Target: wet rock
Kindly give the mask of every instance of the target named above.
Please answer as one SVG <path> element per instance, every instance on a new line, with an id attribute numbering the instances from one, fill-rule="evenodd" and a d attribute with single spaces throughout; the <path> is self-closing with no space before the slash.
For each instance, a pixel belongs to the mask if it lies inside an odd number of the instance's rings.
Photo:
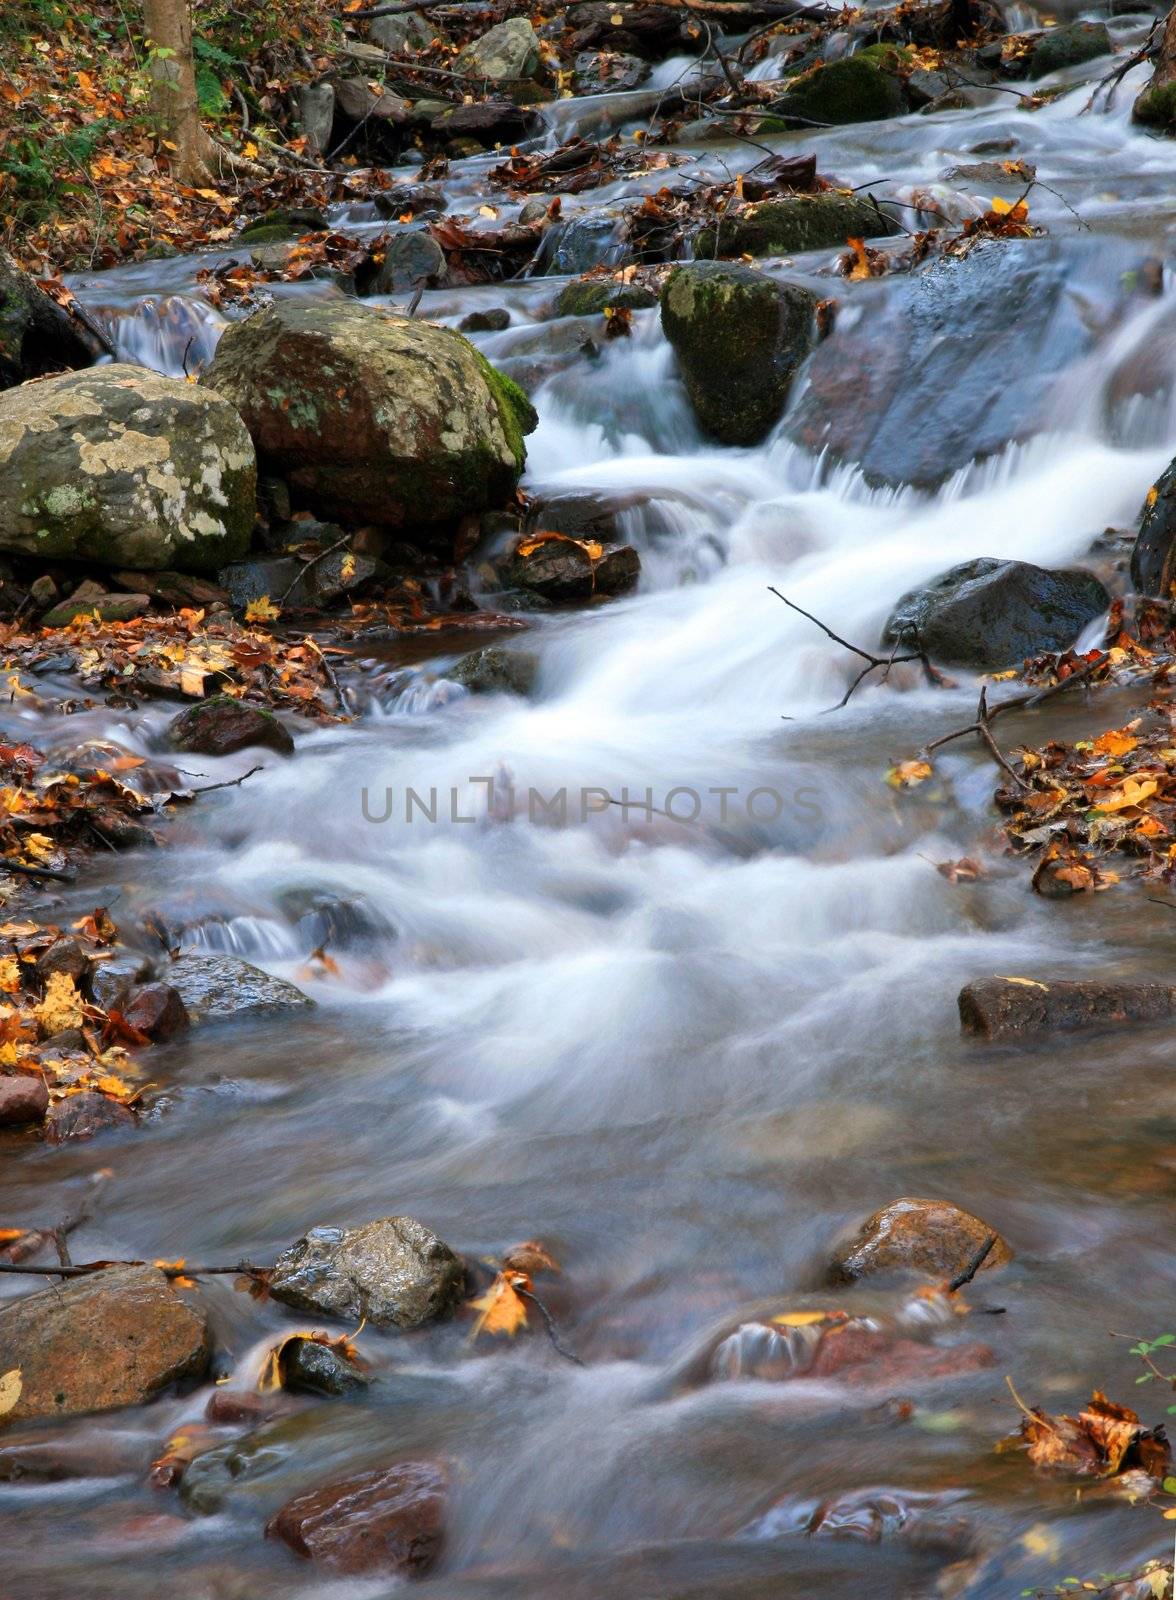
<path id="1" fill-rule="evenodd" d="M 539 664 L 539 657 L 531 652 L 492 646 L 473 652 L 463 658 L 445 674 L 451 680 L 464 686 L 472 693 L 508 693 L 526 697 L 533 691 Z"/>
<path id="2" fill-rule="evenodd" d="M 85 979 L 91 963 L 79 940 L 70 935 L 61 935 L 36 958 L 35 967 L 38 978 L 45 983 L 53 974 L 62 974 L 70 978 L 81 987 L 85 987 Z"/>
<path id="3" fill-rule="evenodd" d="M 282 1350 L 282 1373 L 284 1384 L 289 1389 L 333 1396 L 340 1396 L 361 1391 L 369 1386 L 371 1380 L 359 1367 L 336 1349 L 313 1339 L 302 1338 L 292 1340 Z"/>
<path id="4" fill-rule="evenodd" d="M 121 594 L 104 592 L 97 598 L 81 592 L 88 587 L 83 584 L 80 589 L 45 613 L 40 620 L 42 626 L 52 628 L 68 626 L 76 617 L 96 615 L 102 622 L 122 622 L 148 611 L 151 598 L 146 594 Z"/>
<path id="5" fill-rule="evenodd" d="M 22 1385 L 16 1407 L 7 1414 L 6 1421 L 64 1417 L 144 1403 L 173 1383 L 202 1376 L 208 1365 L 210 1345 L 204 1312 L 174 1289 L 161 1271 L 149 1266 L 112 1267 L 0 1306 L 0 1344 L 6 1368 L 20 1368 Z"/>
<path id="6" fill-rule="evenodd" d="M 550 539 L 532 547 L 522 546 L 523 553 L 516 553 L 508 568 L 508 581 L 518 587 L 530 590 L 552 601 L 571 601 L 590 597 L 593 591 L 593 562 L 588 550 L 582 544 L 566 539 Z"/>
<path id="7" fill-rule="evenodd" d="M 643 310 L 658 305 L 658 296 L 651 290 L 637 283 L 619 283 L 607 278 L 581 280 L 567 284 L 556 299 L 554 310 L 556 316 L 582 316 L 603 314 L 606 309 Z"/>
<path id="8" fill-rule="evenodd" d="M 385 239 L 379 247 L 382 255 L 374 277 L 366 289 L 369 294 L 389 295 L 421 286 L 432 286 L 444 278 L 447 269 L 444 253 L 432 237 L 425 230 L 406 227 Z"/>
<path id="9" fill-rule="evenodd" d="M 484 310 L 476 310 L 466 314 L 459 323 L 459 331 L 465 333 L 502 331 L 511 325 L 510 311 L 503 307 L 492 307 Z"/>
<path id="10" fill-rule="evenodd" d="M 966 1491 L 929 1492 L 874 1487 L 838 1493 L 819 1501 L 786 1499 L 739 1531 L 742 1538 L 772 1540 L 790 1536 L 850 1539 L 876 1545 L 885 1539 L 901 1538 L 917 1548 L 962 1553 L 974 1542 L 975 1531 L 957 1507 L 966 1496 Z"/>
<path id="11" fill-rule="evenodd" d="M 598 595 L 613 596 L 626 592 L 637 584 L 640 574 L 640 557 L 632 546 L 619 546 L 605 551 L 595 564 L 593 571 L 594 592 Z"/>
<path id="12" fill-rule="evenodd" d="M 897 225 L 861 196 L 847 196 L 831 192 L 766 200 L 700 231 L 694 241 L 694 254 L 699 260 L 721 257 L 790 255 L 822 248 L 842 248 L 849 237 L 871 238 L 899 232 Z"/>
<path id="13" fill-rule="evenodd" d="M 601 48 L 635 54 L 652 61 L 660 60 L 692 41 L 686 31 L 687 19 L 677 6 L 652 3 L 615 3 L 611 0 L 587 0 L 567 9 L 565 24 L 574 31 L 572 43 L 576 50 L 583 51 Z"/>
<path id="14" fill-rule="evenodd" d="M 399 220 L 406 212 L 415 216 L 441 216 L 446 208 L 445 197 L 441 190 L 427 184 L 403 183 L 385 191 L 379 191 L 372 198 L 372 203 L 378 216 L 391 220 Z"/>
<path id="15" fill-rule="evenodd" d="M 945 1200 L 902 1198 L 872 1214 L 835 1252 L 830 1267 L 831 1280 L 841 1282 L 893 1272 L 916 1272 L 933 1278 L 949 1279 L 965 1269 L 985 1240 L 996 1233 L 988 1224 Z M 987 1271 L 1009 1263 L 1013 1253 L 999 1234 L 980 1271 Z"/>
<path id="16" fill-rule="evenodd" d="M 882 634 L 886 644 L 920 644 L 933 659 L 947 665 L 983 670 L 1005 669 L 1040 651 L 1066 649 L 1086 625 L 1102 614 L 1110 604 L 1110 595 L 1094 575 L 1081 569 L 1049 570 L 1021 562 L 979 558 L 953 568 L 900 598 Z"/>
<path id="17" fill-rule="evenodd" d="M 787 92 L 769 106 L 773 114 L 801 119 L 806 123 L 834 125 L 886 119 L 901 114 L 907 108 L 902 83 L 895 74 L 867 57 L 867 51 L 846 58 L 818 65 L 791 80 Z"/>
<path id="18" fill-rule="evenodd" d="M 703 430 L 724 444 L 750 445 L 760 441 L 782 414 L 795 374 L 812 344 L 816 298 L 810 291 L 796 284 L 781 283 L 749 267 L 717 262 L 695 262 L 675 267 L 667 279 L 661 297 L 662 328 L 676 354 L 691 405 Z"/>
<path id="19" fill-rule="evenodd" d="M 974 459 L 991 455 L 1053 421 L 1051 403 L 1059 372 L 1088 353 L 1093 339 L 1080 311 L 1082 296 L 1069 283 L 1085 256 L 1080 246 L 1059 248 L 1037 239 L 993 241 L 976 246 L 964 259 L 944 258 L 900 283 L 859 284 L 861 316 L 838 324 L 814 352 L 792 429 L 803 445 L 858 464 L 871 485 L 935 487 Z"/>
<path id="20" fill-rule="evenodd" d="M 120 947 L 106 959 L 93 963 L 88 986 L 89 995 L 95 1004 L 105 1010 L 120 1009 L 132 987 L 149 974 L 150 966 L 143 956 Z"/>
<path id="21" fill-rule="evenodd" d="M 299 125 L 307 141 L 307 151 L 312 155 L 324 155 L 331 147 L 331 136 L 335 114 L 335 89 L 330 82 L 304 84 L 297 90 L 297 116 Z"/>
<path id="22" fill-rule="evenodd" d="M 623 511 L 645 503 L 641 493 L 619 494 L 596 490 L 557 490 L 546 494 L 538 488 L 528 504 L 526 531 L 531 534 L 540 531 L 556 531 L 578 539 L 595 540 L 604 544 L 619 544 L 624 538 Z"/>
<path id="23" fill-rule="evenodd" d="M 0 1075 L 0 1128 L 23 1126 L 40 1122 L 44 1119 L 49 1103 L 48 1091 L 42 1076 L 21 1073 L 13 1075 Z"/>
<path id="24" fill-rule="evenodd" d="M 255 515 L 256 464 L 252 445 L 234 407 L 210 391 L 133 366 L 112 364 L 82 372 L 70 373 L 0 395 L 0 549 L 34 554 L 41 559 L 90 560 L 102 565 L 207 571 L 239 556 L 248 548 Z"/>
<path id="25" fill-rule="evenodd" d="M 187 1010 L 178 991 L 167 983 L 150 983 L 137 988 L 130 995 L 122 1011 L 125 1020 L 132 1027 L 147 1035 L 153 1041 L 163 1041 L 188 1028 L 190 1024 Z"/>
<path id="26" fill-rule="evenodd" d="M 291 983 L 271 975 L 237 957 L 224 954 L 189 950 L 172 959 L 163 969 L 162 975 L 179 994 L 193 1022 L 257 1016 L 310 1007 L 314 1002 Z"/>
<path id="27" fill-rule="evenodd" d="M 581 95 L 615 93 L 639 87 L 650 74 L 650 66 L 641 56 L 615 51 L 583 51 L 575 56 L 573 66 L 575 91 Z"/>
<path id="28" fill-rule="evenodd" d="M 135 1126 L 135 1117 L 127 1107 L 115 1100 L 96 1091 L 84 1091 L 66 1097 L 51 1106 L 45 1122 L 45 1135 L 48 1142 L 56 1144 L 75 1139 L 87 1139 L 110 1131 L 125 1131 Z M 85 1042 L 78 1040 L 79 1048 Z"/>
<path id="29" fill-rule="evenodd" d="M 75 320 L 1 249 L 0 254 L 0 391 L 28 380 L 64 370 L 89 367 L 100 350 L 97 344 Z"/>
<path id="30" fill-rule="evenodd" d="M 260 243 L 277 240 L 289 240 L 307 232 L 326 229 L 329 225 L 327 214 L 317 207 L 301 206 L 273 207 L 245 224 L 238 237 L 240 243 Z"/>
<path id="31" fill-rule="evenodd" d="M 369 29 L 371 40 L 383 50 L 391 54 L 398 54 L 426 49 L 437 32 L 420 12 L 410 12 L 405 14 L 380 17 L 372 20 Z"/>
<path id="32" fill-rule="evenodd" d="M 1036 35 L 1014 35 L 1004 41 L 1001 65 L 1007 76 L 1034 80 L 1110 53 L 1112 46 L 1107 28 L 1103 22 L 1075 21 L 1057 26 Z"/>
<path id="33" fill-rule="evenodd" d="M 586 214 L 554 225 L 544 234 L 537 258 L 547 275 L 578 275 L 616 260 L 621 250 L 618 216 Z"/>
<path id="34" fill-rule="evenodd" d="M 422 1575 L 434 1564 L 441 1550 L 447 1483 L 442 1469 L 428 1462 L 408 1462 L 386 1469 L 365 1472 L 295 1497 L 279 1510 L 267 1527 L 267 1535 L 279 1538 L 300 1555 L 313 1560 L 327 1570 L 343 1575 L 378 1574 Z"/>
<path id="35" fill-rule="evenodd" d="M 434 136 L 440 139 L 473 139 L 483 146 L 515 143 L 529 136 L 540 126 L 540 120 L 535 112 L 516 105 L 509 99 L 491 98 L 473 104 L 449 105 L 432 117 L 429 126 Z"/>
<path id="36" fill-rule="evenodd" d="M 530 22 L 525 17 L 513 17 L 492 27 L 460 53 L 455 64 L 456 70 L 469 76 L 494 82 L 534 77 L 540 72 L 541 60 L 539 40 Z"/>
<path id="37" fill-rule="evenodd" d="M 288 605 L 307 605 L 311 603 L 310 586 L 303 582 L 303 565 L 290 555 L 234 563 L 221 569 L 216 576 L 232 607 L 242 610 L 252 602 L 264 597 Z"/>
<path id="38" fill-rule="evenodd" d="M 194 704 L 178 714 L 167 727 L 164 739 L 172 751 L 222 757 L 249 747 L 268 748 L 282 754 L 293 754 L 294 742 L 289 733 L 271 712 L 225 695 L 218 695 Z"/>
<path id="39" fill-rule="evenodd" d="M 376 1326 L 409 1329 L 449 1316 L 464 1290 L 465 1265 L 436 1235 L 412 1217 L 391 1217 L 353 1228 L 316 1227 L 278 1258 L 269 1285 L 273 1297 L 299 1309 L 349 1320 L 365 1318 Z"/>
<path id="40" fill-rule="evenodd" d="M 284 300 L 227 329 L 203 381 L 231 399 L 246 420 L 267 470 L 288 480 L 297 496 L 320 514 L 390 526 L 427 527 L 500 504 L 512 494 L 525 461 L 524 435 L 536 426 L 535 412 L 518 386 L 500 374 L 456 331 L 409 320 L 384 309 L 352 303 Z"/>
<path id="41" fill-rule="evenodd" d="M 1149 491 L 1145 501 L 1139 533 L 1133 549 L 1130 570 L 1133 587 L 1141 594 L 1171 598 L 1176 580 L 1176 460 L 1164 470 Z"/>
<path id="42" fill-rule="evenodd" d="M 1162 1021 L 1176 1015 L 1176 987 L 1155 983 L 1118 983 L 1095 980 L 1048 981 L 995 977 L 971 981 L 959 992 L 958 1003 L 963 1032 L 999 1042 L 1044 1034 L 1089 1029 L 1105 1030 Z"/>
<path id="43" fill-rule="evenodd" d="M 375 91 L 365 78 L 348 78 L 335 83 L 335 109 L 348 121 L 378 134 L 383 129 L 403 128 L 409 120 L 410 104 L 406 99 L 387 90 Z"/>
<path id="44" fill-rule="evenodd" d="M 146 595 L 176 607 L 208 608 L 225 602 L 227 597 L 223 589 L 216 584 L 195 575 L 166 571 L 147 573 L 118 570 L 111 573 L 111 579 L 130 593 Z"/>

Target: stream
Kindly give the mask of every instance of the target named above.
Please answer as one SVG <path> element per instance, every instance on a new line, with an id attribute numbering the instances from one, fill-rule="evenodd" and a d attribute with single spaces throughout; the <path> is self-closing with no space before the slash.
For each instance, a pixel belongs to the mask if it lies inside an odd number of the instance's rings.
<path id="1" fill-rule="evenodd" d="M 1026 159 L 1038 169 L 1029 214 L 1049 236 L 1001 246 L 1030 287 L 1006 309 L 999 260 L 974 276 L 993 304 L 910 349 L 898 390 L 880 396 L 864 363 L 851 417 L 876 452 L 944 439 L 950 471 L 939 490 L 888 489 L 822 451 L 805 431 L 806 378 L 773 436 L 757 449 L 717 448 L 699 435 L 653 310 L 587 357 L 585 319 L 545 320 L 560 277 L 426 294 L 419 314 L 454 324 L 473 307 L 508 306 L 512 326 L 474 339 L 492 361 L 529 384 L 539 415 L 523 487 L 617 496 L 644 570 L 634 595 L 583 611 L 535 612 L 518 642 L 541 657 L 535 697 L 469 696 L 444 676 L 462 650 L 365 660 L 361 714 L 344 726 L 294 725 L 298 754 L 199 759 L 204 783 L 264 770 L 177 816 L 165 851 L 95 859 L 82 882 L 49 898 L 58 923 L 105 902 L 121 925 L 154 915 L 190 947 L 230 951 L 298 983 L 318 1004 L 309 1014 L 204 1028 L 153 1050 L 147 1125 L 129 1139 L 25 1148 L 0 1166 L 0 1219 L 29 1227 L 108 1166 L 102 1206 L 70 1242 L 75 1256 L 266 1262 L 310 1226 L 408 1213 L 473 1258 L 539 1237 L 564 1267 L 539 1288 L 577 1367 L 535 1330 L 471 1345 L 462 1323 L 395 1338 L 365 1328 L 358 1345 L 381 1380 L 359 1400 L 313 1401 L 260 1431 L 245 1464 L 204 1515 L 146 1482 L 146 1466 L 210 1392 L 58 1428 L 93 1462 L 88 1477 L 0 1487 L 4 1600 L 147 1600 L 169 1591 L 193 1600 L 376 1600 L 388 1582 L 326 1579 L 261 1532 L 276 1507 L 301 1488 L 387 1459 L 445 1458 L 453 1483 L 443 1563 L 418 1585 L 423 1597 L 992 1597 L 1136 1566 L 1168 1543 L 1157 1512 L 1034 1475 L 1022 1455 L 993 1449 L 1019 1422 L 1004 1376 L 1029 1403 L 1074 1413 L 1095 1386 L 1163 1420 L 1120 1334 L 1151 1337 L 1172 1326 L 1176 1093 L 1163 1029 L 1011 1049 L 961 1040 L 955 998 L 968 979 L 989 973 L 1170 979 L 1171 916 L 1130 886 L 1061 903 L 1034 897 L 1024 865 L 1001 857 L 991 807 L 996 770 L 968 741 L 947 747 L 931 785 L 900 795 L 883 782 L 887 766 L 973 715 L 975 682 L 934 690 L 908 667 L 831 713 L 856 671 L 852 657 L 767 591 L 773 584 L 844 637 L 871 646 L 900 592 L 978 554 L 1097 567 L 1103 529 L 1132 527 L 1148 485 L 1176 451 L 1176 300 L 1137 289 L 1142 263 L 1166 257 L 1176 216 L 1176 144 L 1140 135 L 1127 118 L 1147 69 L 1133 70 L 1108 113 L 1083 114 L 1085 88 L 1030 113 L 996 90 L 970 110 L 760 139 L 774 150 L 816 151 L 820 172 L 961 219 L 1024 186 L 944 176 L 963 163 Z M 982 1217 L 1014 1245 L 1014 1264 L 970 1287 L 968 1337 L 990 1346 L 994 1364 L 924 1382 L 676 1382 L 685 1354 L 755 1301 L 847 1307 L 889 1303 L 881 1292 L 822 1288 L 831 1246 L 847 1225 L 900 1195 L 944 1196 Z M 210 354 L 225 318 L 200 297 L 193 256 L 71 280 L 129 358 L 173 373 Z M 815 1504 L 868 1490 L 935 1501 L 962 1529 L 954 1541 L 804 1537 Z M 100 736 L 147 755 L 174 706 L 83 710 L 63 723 L 15 703 L 0 711 L 3 735 L 52 747 Z M 305 1320 L 220 1281 L 206 1288 L 225 1372 Z M 829 275 L 836 251 L 780 268 L 841 302 L 835 338 L 901 317 L 907 275 L 850 283 Z M 1115 693 L 1002 720 L 1004 748 L 1116 727 L 1134 703 Z M 546 138 L 647 119 L 644 91 L 556 104 Z M 446 187 L 452 208 L 476 211 L 493 157 L 454 162 Z M 763 150 L 737 141 L 689 147 L 710 179 L 761 161 Z M 568 201 L 571 218 L 659 186 L 657 173 Z M 991 870 L 979 883 L 948 883 L 933 863 L 982 853 Z M 564 826 L 526 812 L 526 791 L 570 796 Z M 1151 19 L 1111 18 L 1116 44 L 1135 49 Z M 439 793 L 436 819 L 404 813 L 408 788 Z M 657 811 L 580 802 L 581 790 L 644 800 Z M 307 964 L 326 936 L 338 975 Z M 323 283 L 276 287 L 279 293 L 339 293 Z M 1064 75 L 1092 85 L 1106 59 Z M 360 207 L 337 225 L 376 229 Z"/>

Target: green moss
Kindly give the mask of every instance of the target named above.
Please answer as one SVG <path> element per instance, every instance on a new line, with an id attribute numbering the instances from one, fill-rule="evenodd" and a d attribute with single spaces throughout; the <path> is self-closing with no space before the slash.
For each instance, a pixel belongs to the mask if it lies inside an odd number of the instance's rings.
<path id="1" fill-rule="evenodd" d="M 1176 81 L 1162 86 L 1145 88 L 1134 102 L 1132 115 L 1135 122 L 1169 132 L 1176 131 Z"/>
<path id="2" fill-rule="evenodd" d="M 621 309 L 647 309 L 657 304 L 657 296 L 651 291 L 638 284 L 620 284 L 608 278 L 596 279 L 583 279 L 567 284 L 558 297 L 554 308 L 557 316 L 579 316 L 601 314 L 606 308 Z"/>
<path id="3" fill-rule="evenodd" d="M 520 474 L 525 466 L 526 454 L 524 436 L 534 431 L 538 421 L 538 416 L 528 397 L 518 384 L 492 366 L 482 353 L 470 345 L 488 386 L 495 397 L 503 430 Z"/>
<path id="4" fill-rule="evenodd" d="M 695 258 L 706 259 L 747 254 L 757 257 L 792 254 L 810 250 L 843 246 L 850 237 L 874 237 L 899 231 L 896 225 L 862 196 L 827 193 L 765 201 L 749 211 L 700 232 L 694 240 Z"/>
<path id="5" fill-rule="evenodd" d="M 855 59 L 867 61 L 884 71 L 898 74 L 912 64 L 914 52 L 912 46 L 898 46 L 892 43 L 876 43 L 855 52 Z"/>
<path id="6" fill-rule="evenodd" d="M 900 114 L 905 108 L 905 96 L 899 79 L 860 53 L 849 58 L 817 66 L 792 81 L 787 91 L 771 108 L 780 115 L 820 124 L 836 125 L 884 119 Z"/>

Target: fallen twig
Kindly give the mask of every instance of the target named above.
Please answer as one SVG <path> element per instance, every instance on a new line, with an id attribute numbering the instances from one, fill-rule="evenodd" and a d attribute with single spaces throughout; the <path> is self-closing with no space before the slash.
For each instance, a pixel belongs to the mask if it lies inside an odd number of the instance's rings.
<path id="1" fill-rule="evenodd" d="M 773 586 L 768 586 L 770 592 L 777 596 L 789 607 L 817 626 L 832 640 L 867 662 L 866 668 L 858 674 L 837 706 L 827 709 L 831 710 L 844 708 L 857 688 L 872 671 L 882 668 L 885 677 L 893 665 L 917 661 L 922 664 L 932 682 L 939 682 L 924 652 L 920 650 L 914 653 L 900 656 L 893 653 L 888 657 L 876 655 L 843 639 L 818 618 L 790 600 Z"/>
<path id="2" fill-rule="evenodd" d="M 283 593 L 278 598 L 277 603 L 280 607 L 306 575 L 310 571 L 328 556 L 348 543 L 352 534 L 345 534 L 331 545 L 308 560 Z"/>
<path id="3" fill-rule="evenodd" d="M 255 773 L 264 770 L 261 765 L 257 765 L 233 780 L 228 780 L 200 787 L 190 792 L 194 794 L 202 794 L 240 785 Z"/>
<path id="4" fill-rule="evenodd" d="M 533 1303 L 542 1315 L 549 1338 L 556 1351 L 565 1359 L 583 1367 L 584 1361 L 560 1343 L 553 1318 L 544 1304 L 532 1291 L 518 1286 L 515 1291 L 523 1298 Z"/>
<path id="5" fill-rule="evenodd" d="M 997 1236 L 991 1233 L 976 1251 L 967 1264 L 947 1285 L 947 1292 L 952 1293 L 972 1281 L 997 1243 Z"/>

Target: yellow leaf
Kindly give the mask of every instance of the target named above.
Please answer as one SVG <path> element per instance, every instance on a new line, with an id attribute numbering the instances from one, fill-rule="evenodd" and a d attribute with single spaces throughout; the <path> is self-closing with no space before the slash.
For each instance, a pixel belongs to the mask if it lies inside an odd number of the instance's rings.
<path id="1" fill-rule="evenodd" d="M 19 1400 L 23 1388 L 22 1369 L 14 1367 L 0 1376 L 0 1417 L 12 1411 Z"/>
<path id="2" fill-rule="evenodd" d="M 83 1000 L 72 977 L 65 973 L 57 972 L 50 975 L 43 1000 L 33 1009 L 44 1038 L 61 1032 L 81 1026 L 84 1019 Z"/>
<path id="3" fill-rule="evenodd" d="M 258 156 L 259 152 L 258 146 L 252 141 L 248 141 L 244 144 L 242 152 L 245 158 L 252 160 Z"/>
<path id="4" fill-rule="evenodd" d="M 499 1273 L 485 1294 L 469 1302 L 470 1307 L 480 1313 L 471 1330 L 470 1341 L 476 1339 L 482 1332 L 506 1334 L 512 1336 L 527 1323 L 527 1307 L 516 1286 L 527 1288 L 528 1280 L 523 1273 Z"/>
<path id="5" fill-rule="evenodd" d="M 1153 779 L 1143 780 L 1129 777 L 1124 783 L 1121 788 L 1102 798 L 1093 809 L 1096 814 L 1111 813 L 1132 806 L 1139 805 L 1157 791 L 1158 783 Z"/>
<path id="6" fill-rule="evenodd" d="M 1121 730 L 1109 730 L 1094 741 L 1093 748 L 1095 752 L 1115 758 L 1119 758 L 1137 747 L 1139 741 L 1125 729 Z"/>
<path id="7" fill-rule="evenodd" d="M 774 1324 L 783 1327 L 802 1327 L 818 1324 L 829 1320 L 830 1313 L 822 1311 L 799 1311 L 779 1314 L 771 1319 Z"/>
<path id="8" fill-rule="evenodd" d="M 1048 992 L 1048 985 L 1037 980 L 1032 980 L 1021 976 L 996 975 L 1000 980 L 1022 986 L 1037 988 Z"/>
<path id="9" fill-rule="evenodd" d="M 244 615 L 244 619 L 247 623 L 251 622 L 276 620 L 281 614 L 280 607 L 272 603 L 268 595 L 264 595 L 247 604 Z"/>
<path id="10" fill-rule="evenodd" d="M 348 552 L 342 559 L 340 571 L 342 581 L 349 582 L 355 577 L 356 561 L 354 554 Z"/>
<path id="11" fill-rule="evenodd" d="M 617 12 L 610 15 L 610 24 L 618 27 L 623 25 L 624 18 L 621 13 Z"/>
<path id="12" fill-rule="evenodd" d="M 999 197 L 994 197 L 991 202 L 991 210 L 997 215 L 1008 215 L 1013 209 L 1013 203 L 1007 201 Z"/>
<path id="13" fill-rule="evenodd" d="M 7 993 L 17 993 L 20 988 L 20 976 L 19 965 L 14 957 L 8 956 L 0 960 L 0 991 Z"/>
<path id="14" fill-rule="evenodd" d="M 909 760 L 893 765 L 886 774 L 886 782 L 896 789 L 912 787 L 922 782 L 932 774 L 931 764 L 922 760 Z"/>
<path id="15" fill-rule="evenodd" d="M 498 210 L 492 205 L 488 204 L 484 204 L 479 207 L 479 214 L 490 219 L 496 219 L 499 214 Z"/>

